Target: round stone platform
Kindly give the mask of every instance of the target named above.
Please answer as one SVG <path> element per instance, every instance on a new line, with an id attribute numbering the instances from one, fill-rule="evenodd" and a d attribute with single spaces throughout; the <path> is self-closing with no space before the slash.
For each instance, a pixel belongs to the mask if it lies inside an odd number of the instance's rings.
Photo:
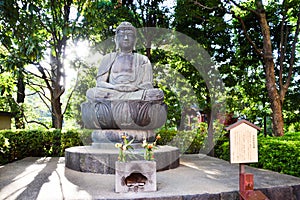
<path id="1" fill-rule="evenodd" d="M 83 172 L 87 172 L 105 174 L 115 174 L 115 163 L 118 159 L 118 148 L 110 148 L 111 144 L 107 144 L 107 148 L 97 148 L 90 146 L 80 146 L 68 148 L 65 151 L 65 164 L 67 168 Z M 166 146 L 157 146 L 157 149 L 154 150 L 154 154 L 156 163 L 156 167 L 157 171 L 167 170 L 175 168 L 179 166 L 179 150 L 178 148 L 165 145 Z M 143 156 L 144 148 L 136 148 L 129 153 L 128 160 L 143 160 Z"/>

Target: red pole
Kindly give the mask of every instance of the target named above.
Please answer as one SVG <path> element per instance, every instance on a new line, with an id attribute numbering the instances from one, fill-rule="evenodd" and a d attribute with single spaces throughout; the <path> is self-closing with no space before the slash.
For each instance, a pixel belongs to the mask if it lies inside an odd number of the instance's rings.
<path id="1" fill-rule="evenodd" d="M 239 186 L 240 200 L 243 200 L 242 193 L 243 195 L 245 191 L 244 190 L 244 186 L 245 182 L 243 181 L 245 181 L 243 177 L 243 176 L 245 173 L 245 165 L 241 163 L 239 165 Z"/>

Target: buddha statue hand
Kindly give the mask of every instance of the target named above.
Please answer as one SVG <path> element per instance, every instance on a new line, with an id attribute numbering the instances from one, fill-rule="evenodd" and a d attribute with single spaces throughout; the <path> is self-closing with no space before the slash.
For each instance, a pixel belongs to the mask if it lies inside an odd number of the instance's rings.
<path id="1" fill-rule="evenodd" d="M 164 95 L 163 91 L 153 88 L 155 89 L 151 89 L 145 90 L 144 99 L 145 100 L 152 101 L 159 100 L 163 100 L 164 96 Z"/>
<path id="2" fill-rule="evenodd" d="M 114 89 L 121 92 L 131 92 L 139 90 L 137 89 L 139 88 L 133 85 L 127 84 L 118 84 L 116 85 L 115 85 Z"/>

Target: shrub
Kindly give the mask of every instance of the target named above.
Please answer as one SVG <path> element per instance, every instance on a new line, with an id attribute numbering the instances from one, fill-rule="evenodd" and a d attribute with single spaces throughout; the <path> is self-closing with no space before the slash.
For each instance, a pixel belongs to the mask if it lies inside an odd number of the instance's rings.
<path id="1" fill-rule="evenodd" d="M 207 127 L 206 123 L 200 123 L 198 128 L 196 129 L 191 130 L 187 131 L 165 130 L 161 130 L 157 133 L 160 134 L 161 138 L 162 139 L 158 140 L 158 145 L 169 145 L 178 147 L 181 153 L 188 153 L 186 154 L 198 153 L 203 147 L 204 142 L 206 137 L 207 137 L 207 131 L 206 127 Z"/>
<path id="2" fill-rule="evenodd" d="M 292 175 L 300 177 L 300 167 L 299 169 L 300 161 L 300 133 L 288 133 L 282 137 L 268 137 L 258 136 L 258 154 L 259 158 L 258 163 L 254 163 L 249 165 L 256 167 L 270 170 L 275 171 L 281 173 Z M 229 161 L 230 160 L 229 143 L 229 139 L 225 137 L 218 141 L 215 150 L 215 156 L 222 159 Z"/>
<path id="3" fill-rule="evenodd" d="M 87 130 L 75 130 L 63 131 L 55 129 L 43 130 L 38 129 L 36 130 L 8 130 L 0 131 L 0 164 L 4 164 L 10 162 L 30 156 L 38 157 L 49 156 L 64 156 L 64 150 L 69 147 L 74 146 L 78 146 L 92 142 L 90 137 L 91 131 Z"/>
<path id="4" fill-rule="evenodd" d="M 166 145 L 170 143 L 173 139 L 174 136 L 176 136 L 177 132 L 178 131 L 174 130 L 162 129 L 164 130 L 161 130 L 157 133 L 160 134 L 161 138 L 161 139 L 157 141 L 157 144 L 160 145 Z"/>
<path id="5" fill-rule="evenodd" d="M 219 139 L 216 143 L 214 150 L 214 156 L 221 159 L 228 161 L 230 161 L 230 151 L 229 138 L 225 136 L 224 136 L 220 138 Z"/>
<path id="6" fill-rule="evenodd" d="M 292 175 L 300 177 L 300 170 L 299 166 L 300 162 L 300 142 L 299 137 L 297 141 L 289 140 L 285 140 L 283 136 L 283 138 L 270 138 L 272 137 L 267 138 L 259 137 L 259 162 L 251 165 L 252 166 L 267 169 L 281 173 Z M 294 137 L 286 137 L 285 139 L 292 138 Z"/>
<path id="7" fill-rule="evenodd" d="M 0 164 L 1 162 L 5 163 L 9 162 L 8 154 L 10 146 L 9 139 L 4 136 L 4 135 L 0 133 Z"/>

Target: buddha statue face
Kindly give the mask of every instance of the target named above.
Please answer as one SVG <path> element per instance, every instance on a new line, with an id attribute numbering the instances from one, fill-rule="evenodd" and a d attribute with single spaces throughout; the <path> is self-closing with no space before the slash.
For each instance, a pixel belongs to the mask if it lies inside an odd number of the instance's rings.
<path id="1" fill-rule="evenodd" d="M 121 52 L 132 52 L 135 46 L 136 40 L 136 31 L 134 27 L 128 22 L 122 22 L 118 27 L 116 31 L 116 36 L 115 38 L 117 51 L 119 48 Z"/>

